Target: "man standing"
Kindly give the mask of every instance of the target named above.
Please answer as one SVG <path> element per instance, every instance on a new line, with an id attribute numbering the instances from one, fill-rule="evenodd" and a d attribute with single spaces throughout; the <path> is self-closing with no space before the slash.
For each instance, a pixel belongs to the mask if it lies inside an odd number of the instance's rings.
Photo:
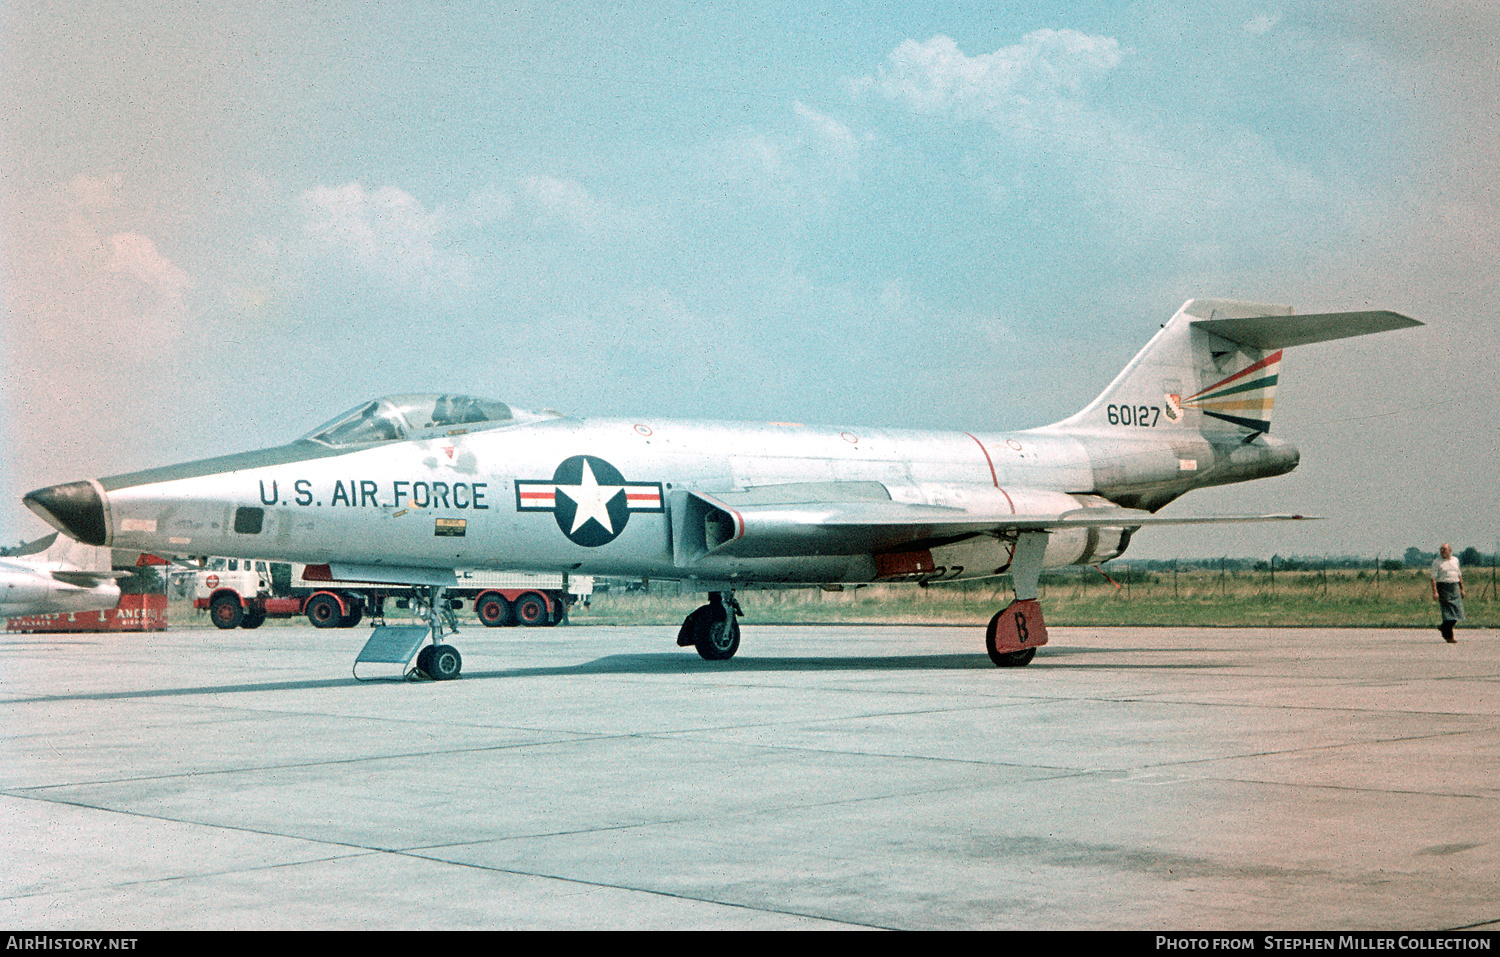
<path id="1" fill-rule="evenodd" d="M 1431 574 L 1434 600 L 1440 603 L 1442 614 L 1441 632 L 1446 643 L 1456 643 L 1453 633 L 1455 623 L 1465 617 L 1463 606 L 1464 589 L 1459 561 L 1453 554 L 1451 544 L 1440 545 L 1439 557 L 1432 563 Z"/>

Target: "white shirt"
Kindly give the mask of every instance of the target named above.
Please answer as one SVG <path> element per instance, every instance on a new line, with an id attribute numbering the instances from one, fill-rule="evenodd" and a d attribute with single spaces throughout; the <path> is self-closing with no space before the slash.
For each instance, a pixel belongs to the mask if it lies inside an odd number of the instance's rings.
<path id="1" fill-rule="evenodd" d="M 1444 583 L 1457 583 L 1461 581 L 1461 574 L 1459 562 L 1455 555 L 1446 559 L 1439 558 L 1434 560 L 1431 569 L 1431 577 L 1435 582 Z"/>

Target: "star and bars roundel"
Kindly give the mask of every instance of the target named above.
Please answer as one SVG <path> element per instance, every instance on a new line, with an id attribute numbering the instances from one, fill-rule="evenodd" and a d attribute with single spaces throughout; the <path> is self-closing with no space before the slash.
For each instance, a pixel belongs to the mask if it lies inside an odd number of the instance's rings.
<path id="1" fill-rule="evenodd" d="M 517 508 L 518 512 L 553 511 L 559 529 L 574 543 L 586 547 L 597 547 L 613 541 L 625 528 L 632 512 L 663 512 L 662 484 L 647 482 L 627 482 L 616 468 L 602 458 L 586 455 L 577 455 L 564 460 L 556 469 L 550 481 L 516 480 Z"/>

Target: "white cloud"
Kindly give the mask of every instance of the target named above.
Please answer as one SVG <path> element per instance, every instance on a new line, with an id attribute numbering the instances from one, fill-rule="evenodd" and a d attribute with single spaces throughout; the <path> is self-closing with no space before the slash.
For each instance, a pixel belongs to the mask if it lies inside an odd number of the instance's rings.
<path id="1" fill-rule="evenodd" d="M 1044 203 L 1056 223 L 1075 223 L 1085 241 L 1133 257 L 1183 257 L 1195 267 L 1223 259 L 1226 236 L 1263 256 L 1316 226 L 1324 235 L 1347 235 L 1369 209 L 1357 185 L 1301 163 L 1273 138 L 1247 126 L 1138 110 L 1132 101 L 1094 95 L 1101 81 L 1120 68 L 1130 54 L 1116 39 L 1069 30 L 1037 30 L 991 53 L 969 56 L 948 36 L 902 42 L 873 73 L 851 83 L 856 91 L 883 98 L 905 112 L 973 125 L 971 130 L 919 128 L 900 135 L 931 138 L 923 146 L 939 157 L 962 151 L 965 175 L 955 181 L 981 189 L 990 206 L 1021 210 Z M 1279 17 L 1250 22 L 1272 30 Z M 1310 223 L 1308 210 L 1316 210 L 1321 221 Z M 938 168 L 933 178 L 952 173 Z"/>
<path id="2" fill-rule="evenodd" d="M 825 169 L 837 179 L 850 180 L 856 178 L 860 151 L 859 140 L 849 127 L 840 121 L 797 102 L 794 106 L 794 112 L 801 121 L 806 131 L 805 141 L 808 147 L 823 159 Z"/>
<path id="3" fill-rule="evenodd" d="M 892 279 L 883 283 L 879 290 L 877 300 L 881 312 L 887 316 L 899 317 L 909 313 L 912 307 L 912 296 L 908 285 L 905 281 L 898 279 Z"/>
<path id="4" fill-rule="evenodd" d="M 62 293 L 55 300 L 94 301 L 82 314 L 99 327 L 131 327 L 143 323 L 157 328 L 181 322 L 182 294 L 195 286 L 187 272 L 159 251 L 156 241 L 137 229 L 118 227 L 126 221 L 142 217 L 123 202 L 120 176 L 95 177 L 79 174 L 55 194 L 62 214 L 61 230 L 50 224 L 40 226 L 52 247 L 46 261 Z M 121 286 L 117 279 L 122 276 L 134 283 Z"/>
<path id="5" fill-rule="evenodd" d="M 600 197 L 580 181 L 544 174 L 520 177 L 508 186 L 490 185 L 482 188 L 458 208 L 463 212 L 447 225 L 455 232 L 501 224 L 506 225 L 519 236 L 538 229 L 582 232 L 586 234 L 620 232 L 633 233 L 651 229 L 653 218 L 650 210 L 625 208 Z"/>
<path id="6" fill-rule="evenodd" d="M 509 218 L 515 207 L 515 201 L 512 195 L 499 187 L 491 185 L 481 189 L 472 196 L 466 205 L 467 212 L 476 225 L 482 226 Z"/>
<path id="7" fill-rule="evenodd" d="M 982 118 L 996 122 L 1008 117 L 1034 114 L 1040 106 L 1080 95 L 1088 81 L 1118 67 L 1125 55 L 1116 39 L 1067 30 L 1040 29 L 1024 36 L 1019 42 L 987 54 L 967 56 L 950 37 L 939 35 L 923 43 L 908 39 L 895 49 L 873 75 L 853 81 L 855 91 L 873 91 L 919 114 Z"/>
<path id="8" fill-rule="evenodd" d="M 548 176 L 536 176 L 521 180 L 518 184 L 523 197 L 527 200 L 533 209 L 543 214 L 545 218 L 586 229 L 594 228 L 600 225 L 606 212 L 583 185 L 575 181 Z"/>
<path id="9" fill-rule="evenodd" d="M 192 276 L 159 248 L 162 198 L 118 175 L 80 175 L 54 186 L 20 194 L 10 226 L 19 238 L 7 277 L 8 321 L 3 322 L 13 444 L 30 452 L 14 465 L 21 487 L 115 469 L 151 441 L 138 439 L 152 428 L 152 416 L 179 386 L 180 359 L 191 351 L 196 330 L 187 293 L 196 286 Z"/>
<path id="10" fill-rule="evenodd" d="M 124 273 L 149 287 L 164 298 L 177 299 L 192 285 L 187 273 L 159 253 L 155 244 L 150 238 L 135 232 L 125 232 L 112 235 L 109 241 L 111 252 L 107 267 L 111 272 Z"/>
<path id="11" fill-rule="evenodd" d="M 746 129 L 708 145 L 695 163 L 709 183 L 705 185 L 710 195 L 719 195 L 728 206 L 756 207 L 800 205 L 800 176 L 790 157 L 792 144 L 784 138 L 753 130 Z"/>
<path id="12" fill-rule="evenodd" d="M 1244 24 L 1245 31 L 1255 36 L 1263 36 L 1274 30 L 1281 20 L 1281 14 L 1262 14 L 1251 19 Z"/>
<path id="13" fill-rule="evenodd" d="M 698 155 L 696 164 L 705 180 L 704 189 L 741 213 L 748 208 L 776 211 L 775 215 L 788 215 L 797 219 L 829 209 L 837 203 L 841 190 L 859 181 L 862 139 L 845 122 L 798 102 L 793 104 L 795 126 L 771 131 L 747 128 L 707 145 Z"/>
<path id="14" fill-rule="evenodd" d="M 398 290 L 419 292 L 437 286 L 462 285 L 467 281 L 469 269 L 463 257 L 446 251 L 440 241 L 447 221 L 442 211 L 427 211 L 419 201 L 401 189 L 388 186 L 369 193 L 357 181 L 340 187 L 319 187 L 303 192 L 299 204 L 303 220 L 303 233 L 318 251 L 346 258 L 387 285 Z"/>

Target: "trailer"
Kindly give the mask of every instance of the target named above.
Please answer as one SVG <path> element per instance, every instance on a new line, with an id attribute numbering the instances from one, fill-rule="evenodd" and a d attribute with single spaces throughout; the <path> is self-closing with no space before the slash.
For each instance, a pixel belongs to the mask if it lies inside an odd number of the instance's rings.
<path id="1" fill-rule="evenodd" d="M 588 598 L 592 591 L 593 580 L 591 576 L 473 570 L 459 570 L 457 574 L 458 585 L 448 590 L 448 595 L 471 600 L 477 619 L 486 627 L 556 625 L 566 621 L 568 608 L 576 601 Z"/>
<path id="2" fill-rule="evenodd" d="M 287 618 L 305 615 L 315 628 L 354 627 L 367 615 L 382 620 L 387 599 L 401 609 L 422 598 L 414 586 L 334 580 L 329 566 L 229 558 L 208 558 L 194 577 L 194 608 L 207 611 L 212 622 L 221 629 L 258 628 L 267 618 Z M 488 628 L 510 625 L 547 626 L 564 622 L 569 605 L 592 592 L 592 578 L 552 574 L 457 570 L 456 585 L 445 590 L 450 611 L 471 600 L 478 620 Z"/>

